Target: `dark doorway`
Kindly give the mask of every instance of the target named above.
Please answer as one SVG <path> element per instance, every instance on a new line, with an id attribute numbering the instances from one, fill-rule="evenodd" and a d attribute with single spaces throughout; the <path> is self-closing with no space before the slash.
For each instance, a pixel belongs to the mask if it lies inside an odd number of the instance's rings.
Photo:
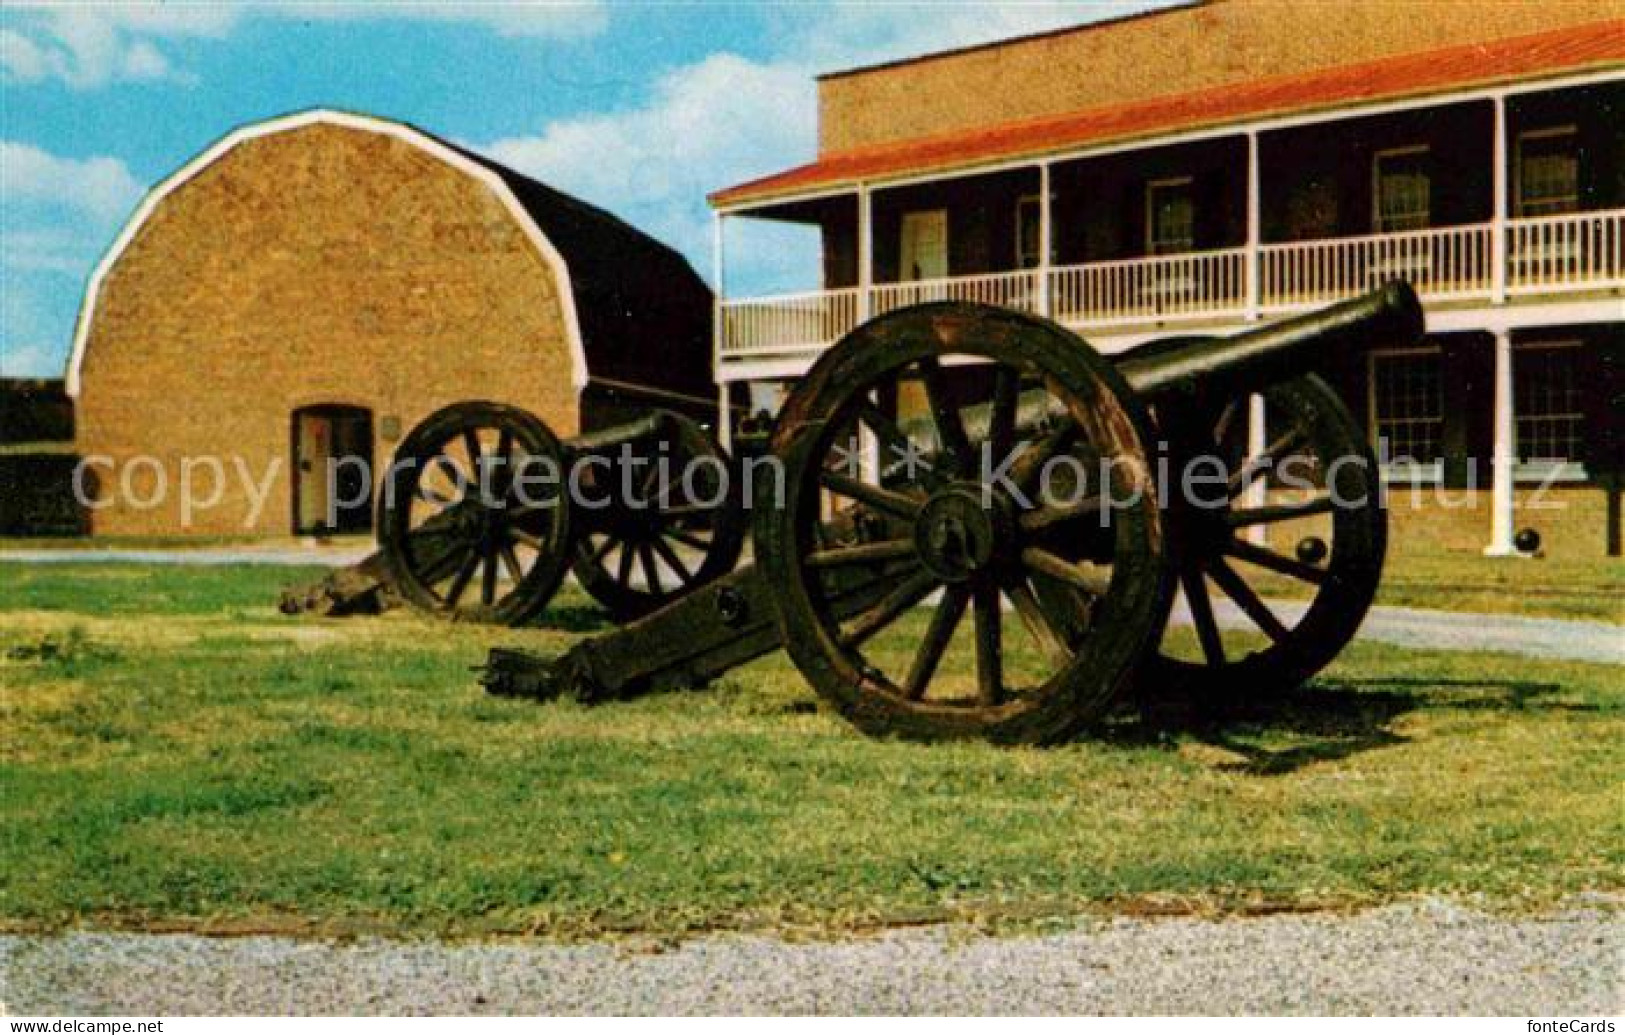
<path id="1" fill-rule="evenodd" d="M 362 534 L 372 532 L 371 483 L 370 473 L 373 454 L 372 413 L 366 408 L 341 405 L 317 405 L 294 411 L 292 425 L 292 446 L 294 465 L 294 534 Z"/>

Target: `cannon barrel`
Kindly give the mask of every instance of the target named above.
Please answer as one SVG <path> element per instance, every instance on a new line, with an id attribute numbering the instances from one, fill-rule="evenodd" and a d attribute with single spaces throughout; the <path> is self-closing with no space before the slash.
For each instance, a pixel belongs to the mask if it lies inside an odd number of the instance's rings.
<path id="1" fill-rule="evenodd" d="M 1179 393 L 1200 393 L 1225 396 L 1254 391 L 1324 365 L 1325 357 L 1350 352 L 1361 355 L 1379 346 L 1413 345 L 1424 333 L 1424 319 L 1420 304 L 1410 285 L 1395 280 L 1365 295 L 1230 337 L 1200 341 L 1187 340 L 1153 343 L 1125 354 L 1116 367 L 1137 391 L 1149 397 Z"/>

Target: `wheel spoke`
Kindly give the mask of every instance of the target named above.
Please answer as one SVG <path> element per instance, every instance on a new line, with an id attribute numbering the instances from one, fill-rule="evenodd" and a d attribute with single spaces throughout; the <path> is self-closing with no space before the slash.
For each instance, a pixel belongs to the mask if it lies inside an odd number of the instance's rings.
<path id="1" fill-rule="evenodd" d="M 1289 637 L 1290 632 L 1269 609 L 1246 582 L 1222 559 L 1213 559 L 1208 572 L 1220 589 L 1236 603 L 1257 627 L 1277 643 Z"/>
<path id="2" fill-rule="evenodd" d="M 481 604 L 487 607 L 494 605 L 496 598 L 496 590 L 498 574 L 498 564 L 494 544 L 486 548 L 482 574 L 481 597 Z"/>
<path id="3" fill-rule="evenodd" d="M 591 560 L 594 565 L 600 565 L 620 541 L 617 537 L 610 535 L 605 535 L 602 543 L 593 552 Z"/>
<path id="4" fill-rule="evenodd" d="M 509 537 L 514 541 L 541 552 L 544 548 L 544 542 L 542 538 L 524 529 L 511 525 L 508 530 Z"/>
<path id="5" fill-rule="evenodd" d="M 1109 590 L 1111 579 L 1111 571 L 1108 567 L 1088 562 L 1072 563 L 1042 548 L 1030 547 L 1022 550 L 1020 557 L 1022 564 L 1031 570 L 1066 583 L 1093 596 L 1105 596 Z"/>
<path id="6" fill-rule="evenodd" d="M 918 700 L 922 697 L 949 644 L 969 601 L 969 593 L 961 586 L 955 585 L 947 587 L 921 643 L 902 688 L 904 696 L 911 700 Z"/>
<path id="7" fill-rule="evenodd" d="M 833 470 L 823 470 L 820 475 L 820 481 L 823 486 L 833 492 L 865 504 L 875 509 L 905 520 L 913 520 L 923 505 L 922 501 L 908 495 L 865 482 Z"/>
<path id="8" fill-rule="evenodd" d="M 499 548 L 499 556 L 511 579 L 516 585 L 522 581 L 524 574 L 522 565 L 511 543 L 503 543 Z"/>
<path id="9" fill-rule="evenodd" d="M 1204 657 L 1210 666 L 1219 667 L 1227 663 L 1222 640 L 1213 612 L 1204 574 L 1200 568 L 1190 567 L 1181 571 L 1180 578 Z"/>
<path id="10" fill-rule="evenodd" d="M 466 497 L 469 486 L 467 475 L 459 464 L 448 454 L 441 452 L 426 463 L 424 476 L 420 481 L 420 487 L 423 492 L 434 493 L 436 503 L 443 499 L 448 504 L 455 503 Z M 428 485 L 430 471 L 438 473 L 446 479 L 454 494 L 449 497 L 443 497 L 439 492 Z"/>
<path id="11" fill-rule="evenodd" d="M 467 556 L 446 593 L 445 606 L 449 608 L 455 608 L 459 602 L 478 569 L 482 559 L 481 555 L 477 550 L 469 549 Z"/>
<path id="12" fill-rule="evenodd" d="M 967 474 L 975 469 L 975 458 L 958 407 L 952 404 L 942 369 L 934 356 L 919 361 L 925 388 L 941 444 L 953 460 L 961 474 Z"/>
<path id="13" fill-rule="evenodd" d="M 694 549 L 707 552 L 712 548 L 712 543 L 688 531 L 675 528 L 667 528 L 663 534 Z"/>
<path id="14" fill-rule="evenodd" d="M 482 463 L 483 451 L 480 444 L 477 431 L 472 428 L 465 428 L 462 432 L 463 443 L 468 456 L 471 473 L 477 482 L 482 477 Z"/>
<path id="15" fill-rule="evenodd" d="M 503 426 L 499 435 L 497 448 L 493 456 L 497 469 L 496 477 L 500 478 L 501 487 L 498 497 L 505 497 L 517 478 L 517 474 L 512 458 L 513 436 L 511 427 Z"/>
<path id="16" fill-rule="evenodd" d="M 1015 441 L 1015 428 L 1020 390 L 1020 372 L 1014 367 L 999 365 L 995 377 L 987 438 L 992 462 L 996 464 L 1001 463 L 1013 448 Z"/>
<path id="17" fill-rule="evenodd" d="M 821 568 L 889 561 L 914 557 L 915 545 L 912 539 L 897 539 L 815 551 L 807 556 L 805 562 L 810 568 Z"/>
<path id="18" fill-rule="evenodd" d="M 1045 465 L 1054 457 L 1073 443 L 1079 429 L 1069 419 L 1066 424 L 1049 432 L 1025 449 L 1010 466 L 1009 480 L 1024 493 L 1030 493 L 1038 481 Z"/>
<path id="19" fill-rule="evenodd" d="M 1072 654 L 1051 626 L 1032 588 L 1025 581 L 1005 590 L 1013 603 L 1020 618 L 1040 650 L 1057 670 L 1070 662 Z"/>
<path id="20" fill-rule="evenodd" d="M 1240 400 L 1232 398 L 1222 409 L 1213 427 L 1213 437 L 1215 444 L 1221 447 L 1240 409 Z"/>
<path id="21" fill-rule="evenodd" d="M 630 587 L 631 574 L 634 557 L 634 548 L 630 542 L 622 541 L 620 554 L 618 560 L 618 566 L 616 581 L 624 586 Z"/>
<path id="22" fill-rule="evenodd" d="M 977 695 L 979 703 L 984 706 L 994 706 L 1002 703 L 1004 696 L 1002 681 L 1002 617 L 999 590 L 991 583 L 982 583 L 974 591 L 974 626 L 976 647 Z"/>
<path id="23" fill-rule="evenodd" d="M 840 636 L 841 645 L 848 647 L 858 647 L 898 619 L 901 615 L 924 599 L 937 585 L 935 578 L 927 572 L 921 571 L 908 578 L 884 598 L 857 618 Z"/>
<path id="24" fill-rule="evenodd" d="M 1230 556 L 1287 576 L 1317 585 L 1323 584 L 1327 578 L 1327 573 L 1321 569 L 1275 552 L 1267 548 L 1239 539 L 1233 539 L 1225 546 L 1225 553 Z"/>
<path id="25" fill-rule="evenodd" d="M 1020 528 L 1028 532 L 1037 532 L 1055 525 L 1101 512 L 1104 500 L 1100 497 L 1096 496 L 1062 505 L 1046 506 L 1023 513 L 1019 519 Z"/>
<path id="26" fill-rule="evenodd" d="M 855 415 L 858 420 L 869 427 L 884 447 L 901 457 L 910 455 L 909 440 L 892 418 L 888 416 L 873 402 L 866 399 L 858 404 Z M 881 463 L 883 469 L 888 465 Z"/>
<path id="27" fill-rule="evenodd" d="M 1228 489 L 1230 496 L 1234 497 L 1258 479 L 1277 467 L 1283 458 L 1305 443 L 1306 436 L 1303 430 L 1295 427 L 1283 434 L 1260 455 L 1243 461 L 1242 468 L 1230 477 Z"/>
<path id="28" fill-rule="evenodd" d="M 1226 523 L 1235 528 L 1285 521 L 1328 513 L 1336 509 L 1336 504 L 1330 494 L 1303 501 L 1232 510 L 1226 517 Z"/>
<path id="29" fill-rule="evenodd" d="M 665 589 L 659 574 L 659 566 L 654 556 L 649 543 L 645 542 L 639 545 L 638 551 L 647 586 L 647 591 L 656 596 L 664 595 Z"/>
<path id="30" fill-rule="evenodd" d="M 653 549 L 678 577 L 680 584 L 687 584 L 693 581 L 694 575 L 683 563 L 680 557 L 672 550 L 663 537 L 657 536 L 651 543 Z"/>

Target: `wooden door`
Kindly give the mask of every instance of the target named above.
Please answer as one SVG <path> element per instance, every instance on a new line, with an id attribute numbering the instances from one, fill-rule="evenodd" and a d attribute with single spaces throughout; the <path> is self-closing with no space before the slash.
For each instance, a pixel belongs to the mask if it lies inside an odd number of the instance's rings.
<path id="1" fill-rule="evenodd" d="M 368 533 L 372 530 L 371 503 L 372 423 L 370 410 L 358 407 L 326 405 L 297 410 L 293 416 L 294 488 L 294 530 L 296 534 Z"/>

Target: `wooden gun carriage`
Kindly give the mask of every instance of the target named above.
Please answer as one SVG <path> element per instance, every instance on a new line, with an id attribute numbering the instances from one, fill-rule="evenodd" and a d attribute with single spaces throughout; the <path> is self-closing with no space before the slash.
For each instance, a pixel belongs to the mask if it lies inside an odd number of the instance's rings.
<path id="1" fill-rule="evenodd" d="M 520 471 L 536 459 L 686 439 L 685 456 L 719 458 L 713 446 L 668 424 L 619 430 L 567 449 L 524 413 L 480 403 L 451 409 L 414 431 L 403 450 L 413 461 L 380 504 L 384 552 L 407 597 L 446 613 L 482 570 L 479 616 L 511 621 L 536 614 L 573 560 L 589 592 L 603 578 L 629 594 L 636 620 L 553 657 L 503 647 L 492 651 L 481 680 L 492 693 L 598 701 L 697 685 L 782 646 L 817 693 L 864 732 L 928 739 L 970 736 L 1001 742 L 1045 743 L 1068 737 L 1129 692 L 1183 684 L 1257 689 L 1295 685 L 1326 666 L 1354 635 L 1378 588 L 1387 529 L 1378 468 L 1361 428 L 1315 371 L 1331 356 L 1416 342 L 1424 324 L 1414 292 L 1397 282 L 1360 298 L 1228 338 L 1170 338 L 1106 359 L 1062 327 L 1021 313 L 965 303 L 933 303 L 885 314 L 855 330 L 819 359 L 788 400 L 771 436 L 772 469 L 746 484 L 680 490 L 646 481 L 647 511 L 621 503 L 586 517 L 560 494 L 516 503 L 514 475 L 478 502 L 443 497 L 426 478 L 437 457 L 460 441 L 472 470 L 493 455 Z M 1265 398 L 1270 430 L 1264 450 L 1249 456 L 1239 440 L 1251 396 Z M 742 496 L 750 491 L 754 563 L 732 571 L 743 535 Z M 1177 591 L 1195 633 L 1184 646 L 1168 629 Z M 1289 529 L 1297 544 L 1285 553 L 1253 533 Z M 667 591 L 661 570 L 689 576 Z M 1299 599 L 1286 606 L 1267 598 L 1281 591 Z"/>

